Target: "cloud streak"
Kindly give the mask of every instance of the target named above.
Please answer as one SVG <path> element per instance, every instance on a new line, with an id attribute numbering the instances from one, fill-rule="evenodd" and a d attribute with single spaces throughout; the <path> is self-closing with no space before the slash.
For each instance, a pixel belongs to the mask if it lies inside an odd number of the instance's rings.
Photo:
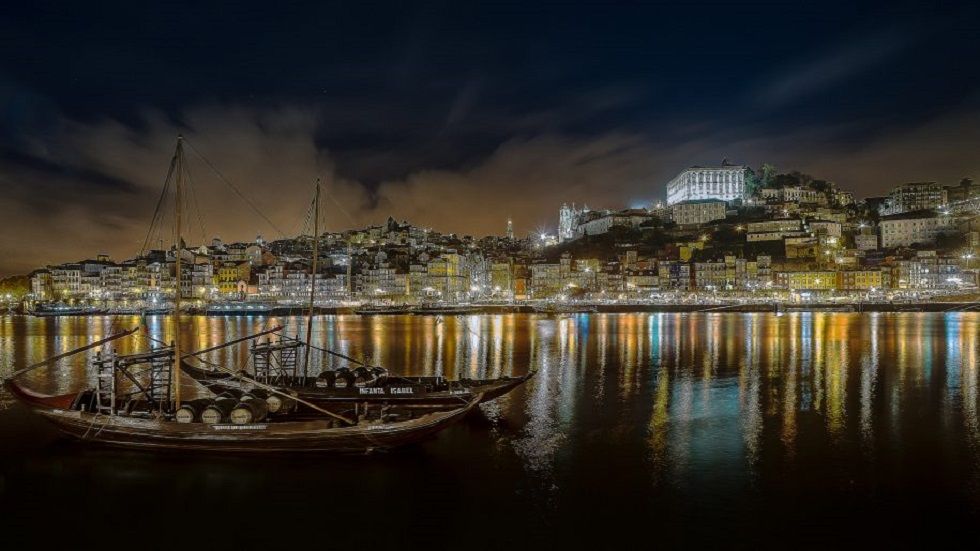
<path id="1" fill-rule="evenodd" d="M 849 80 L 859 78 L 877 64 L 899 53 L 911 44 L 909 37 L 895 32 L 886 32 L 882 31 L 830 51 L 794 67 L 771 79 L 757 92 L 756 101 L 760 106 L 777 107 L 798 101 L 810 95 L 818 94 Z"/>

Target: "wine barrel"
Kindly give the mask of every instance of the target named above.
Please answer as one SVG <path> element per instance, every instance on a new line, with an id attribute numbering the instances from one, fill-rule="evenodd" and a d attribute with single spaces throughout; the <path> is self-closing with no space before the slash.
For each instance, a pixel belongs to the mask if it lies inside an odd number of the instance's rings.
<path id="1" fill-rule="evenodd" d="M 269 393 L 266 399 L 269 414 L 284 414 L 289 413 L 295 410 L 297 403 L 295 398 L 298 394 L 294 391 L 287 391 L 291 397 L 276 393 Z"/>
<path id="2" fill-rule="evenodd" d="M 226 421 L 237 403 L 239 401 L 228 393 L 223 393 L 215 398 L 209 405 L 205 407 L 201 414 L 201 420 L 206 424 L 218 424 Z"/>
<path id="3" fill-rule="evenodd" d="M 177 410 L 174 415 L 174 418 L 177 423 L 193 423 L 200 418 L 200 409 L 197 403 L 189 402 L 185 402 Z"/>
<path id="4" fill-rule="evenodd" d="M 270 393 L 270 392 L 262 388 L 252 388 L 246 392 L 246 394 L 264 400 Z"/>
<path id="5" fill-rule="evenodd" d="M 351 370 L 344 368 L 340 368 L 335 371 L 335 377 L 334 388 L 353 388 L 356 382 L 356 378 L 355 374 L 351 372 Z"/>
<path id="6" fill-rule="evenodd" d="M 264 420 L 268 413 L 268 407 L 265 401 L 257 397 L 246 393 L 230 413 L 230 419 L 233 424 L 246 424 L 260 422 Z"/>
<path id="7" fill-rule="evenodd" d="M 336 376 L 336 372 L 332 370 L 328 370 L 322 372 L 318 374 L 316 378 L 315 385 L 320 388 L 335 388 Z"/>

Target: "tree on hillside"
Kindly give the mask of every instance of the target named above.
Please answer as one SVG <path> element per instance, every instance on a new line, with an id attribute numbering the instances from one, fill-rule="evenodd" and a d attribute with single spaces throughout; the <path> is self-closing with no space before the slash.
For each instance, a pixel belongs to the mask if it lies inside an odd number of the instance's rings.
<path id="1" fill-rule="evenodd" d="M 786 188 L 799 187 L 802 183 L 798 172 L 793 172 L 786 174 L 779 174 L 775 176 L 774 181 L 775 186 L 781 188 Z"/>
<path id="2" fill-rule="evenodd" d="M 825 180 L 818 179 L 814 179 L 809 184 L 812 189 L 825 193 L 831 191 L 833 187 L 832 183 Z"/>
<path id="3" fill-rule="evenodd" d="M 772 164 L 764 163 L 761 168 L 761 174 L 760 178 L 762 187 L 772 187 L 776 173 L 776 169 Z"/>
<path id="4" fill-rule="evenodd" d="M 754 197 L 758 195 L 759 190 L 762 186 L 761 178 L 750 168 L 746 168 L 745 183 L 746 194 L 750 197 Z"/>
<path id="5" fill-rule="evenodd" d="M 0 297 L 10 294 L 13 299 L 19 300 L 30 291 L 30 282 L 28 276 L 24 275 L 8 276 L 0 280 Z"/>

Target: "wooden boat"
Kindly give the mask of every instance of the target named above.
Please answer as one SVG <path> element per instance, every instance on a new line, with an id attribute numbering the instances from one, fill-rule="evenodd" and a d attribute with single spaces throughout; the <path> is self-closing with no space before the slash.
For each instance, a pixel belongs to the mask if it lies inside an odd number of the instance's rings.
<path id="1" fill-rule="evenodd" d="M 422 305 L 411 310 L 415 315 L 465 315 L 482 313 L 481 307 L 474 305 L 456 305 L 448 304 L 444 305 L 434 304 Z"/>
<path id="2" fill-rule="evenodd" d="M 62 303 L 50 304 L 40 305 L 30 313 L 33 315 L 39 317 L 79 316 L 94 315 L 104 314 L 106 310 L 93 306 L 69 306 Z"/>
<path id="3" fill-rule="evenodd" d="M 391 376 L 385 371 L 378 373 L 363 367 L 325 371 L 316 377 L 299 375 L 275 378 L 261 375 L 239 378 L 232 373 L 213 369 L 202 369 L 182 360 L 181 367 L 183 372 L 214 393 L 246 391 L 253 387 L 252 380 L 267 381 L 317 406 L 335 411 L 354 403 L 381 404 L 397 407 L 441 410 L 458 408 L 461 402 L 466 402 L 473 396 L 480 396 L 480 402 L 486 402 L 504 395 L 521 385 L 534 375 L 534 371 L 519 377 L 502 377 L 494 379 L 467 379 L 451 380 L 435 376 L 409 377 Z"/>
<path id="4" fill-rule="evenodd" d="M 412 308 L 406 305 L 365 305 L 354 309 L 354 313 L 360 315 L 405 315 L 412 314 L 413 312 Z"/>
<path id="5" fill-rule="evenodd" d="M 258 384 L 272 385 L 296 396 L 318 407 L 333 411 L 346 408 L 352 403 L 376 404 L 399 408 L 444 410 L 456 408 L 472 396 L 481 395 L 484 402 L 500 397 L 521 385 L 534 375 L 534 370 L 523 376 L 507 376 L 491 379 L 470 379 L 450 380 L 440 376 L 424 376 L 408 377 L 391 375 L 386 369 L 368 364 L 345 354 L 308 344 L 296 338 L 282 335 L 280 327 L 274 327 L 257 334 L 243 337 L 236 342 L 251 340 L 250 355 L 251 373 L 224 368 L 213 363 L 209 369 L 195 366 L 186 360 L 193 358 L 206 365 L 201 356 L 214 348 L 187 353 L 180 361 L 180 370 L 214 393 L 233 392 L 246 392 Z M 343 366 L 336 369 L 321 369 L 316 376 L 309 375 L 310 349 L 344 360 L 351 367 Z M 255 343 L 260 337 L 276 333 L 279 339 Z"/>
<path id="6" fill-rule="evenodd" d="M 78 409 L 85 392 L 46 397 L 27 389 L 9 378 L 4 384 L 12 394 L 36 413 L 55 425 L 63 433 L 84 442 L 133 448 L 221 452 L 306 452 L 363 453 L 388 450 L 427 439 L 461 418 L 479 403 L 480 396 L 475 396 L 454 410 L 428 413 L 412 419 L 390 422 L 381 418 L 373 419 L 368 416 L 351 426 L 339 426 L 336 421 L 325 417 L 291 420 L 274 418 L 267 421 L 244 424 L 225 423 L 207 424 L 202 422 L 182 423 L 165 414 L 149 411 L 126 414 L 107 414 Z"/>

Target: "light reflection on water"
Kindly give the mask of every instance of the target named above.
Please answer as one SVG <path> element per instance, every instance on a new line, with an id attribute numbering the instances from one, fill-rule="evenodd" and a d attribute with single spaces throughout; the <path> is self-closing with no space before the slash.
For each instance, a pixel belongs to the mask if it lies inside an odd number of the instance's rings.
<path id="1" fill-rule="evenodd" d="M 980 355 L 980 313 L 793 313 L 780 316 L 766 313 L 653 313 L 552 316 L 531 315 L 320 317 L 314 321 L 314 342 L 404 374 L 483 378 L 539 371 L 525 387 L 483 408 L 486 425 L 429 444 L 426 453 L 451 459 L 464 448 L 485 449 L 494 465 L 517 463 L 517 472 L 501 470 L 490 484 L 511 485 L 522 478 L 557 511 L 573 506 L 573 496 L 646 490 L 645 499 L 667 488 L 685 495 L 739 496 L 748 490 L 769 493 L 828 487 L 902 487 L 911 470 L 923 465 L 946 473 L 934 484 L 957 492 L 974 506 L 980 503 L 980 440 L 978 360 Z M 137 318 L 34 318 L 0 317 L 0 372 L 4 373 L 136 324 Z M 185 321 L 183 346 L 201 348 L 281 324 L 292 336 L 305 330 L 304 318 L 196 317 Z M 61 362 L 57 369 L 33 372 L 26 380 L 41 392 L 67 392 L 93 380 L 82 357 Z M 211 353 L 208 360 L 239 365 L 247 359 L 247 346 L 239 345 Z M 154 338 L 170 341 L 166 318 L 150 318 L 149 331 Z M 113 345 L 122 353 L 136 351 L 146 340 L 126 339 Z M 313 364 L 334 367 L 342 360 L 313 351 Z"/>
<path id="2" fill-rule="evenodd" d="M 916 313 L 880 314 L 800 313 L 788 314 L 659 314 L 585 315 L 559 317 L 504 315 L 431 317 L 395 316 L 336 316 L 315 319 L 314 342 L 409 375 L 438 374 L 450 377 L 489 377 L 524 374 L 531 368 L 540 370 L 529 406 L 547 409 L 551 403 L 559 422 L 572 422 L 579 407 L 642 402 L 647 390 L 654 399 L 669 384 L 670 419 L 683 422 L 688 416 L 738 415 L 746 446 L 753 449 L 762 418 L 778 418 L 783 443 L 792 450 L 798 414 L 820 413 L 831 441 L 844 436 L 853 424 L 869 439 L 884 419 L 873 414 L 875 408 L 888 410 L 888 427 L 894 431 L 904 409 L 934 393 L 941 416 L 969 415 L 975 409 L 977 348 L 980 319 L 975 313 L 920 314 Z M 43 318 L 7 316 L 0 319 L 0 373 L 9 371 L 139 324 L 136 317 L 87 317 Z M 304 332 L 304 318 L 195 317 L 185 320 L 182 342 L 185 349 L 203 348 L 278 325 L 291 335 Z M 36 371 L 27 378 L 42 391 L 61 392 L 93 382 L 82 355 L 59 363 L 58 369 Z M 237 366 L 247 360 L 247 345 L 238 345 L 207 354 L 208 360 Z M 148 335 L 165 342 L 172 339 L 166 318 L 149 317 Z M 140 335 L 112 343 L 120 353 L 136 352 L 149 341 Z M 313 370 L 340 365 L 344 361 L 313 350 Z"/>

